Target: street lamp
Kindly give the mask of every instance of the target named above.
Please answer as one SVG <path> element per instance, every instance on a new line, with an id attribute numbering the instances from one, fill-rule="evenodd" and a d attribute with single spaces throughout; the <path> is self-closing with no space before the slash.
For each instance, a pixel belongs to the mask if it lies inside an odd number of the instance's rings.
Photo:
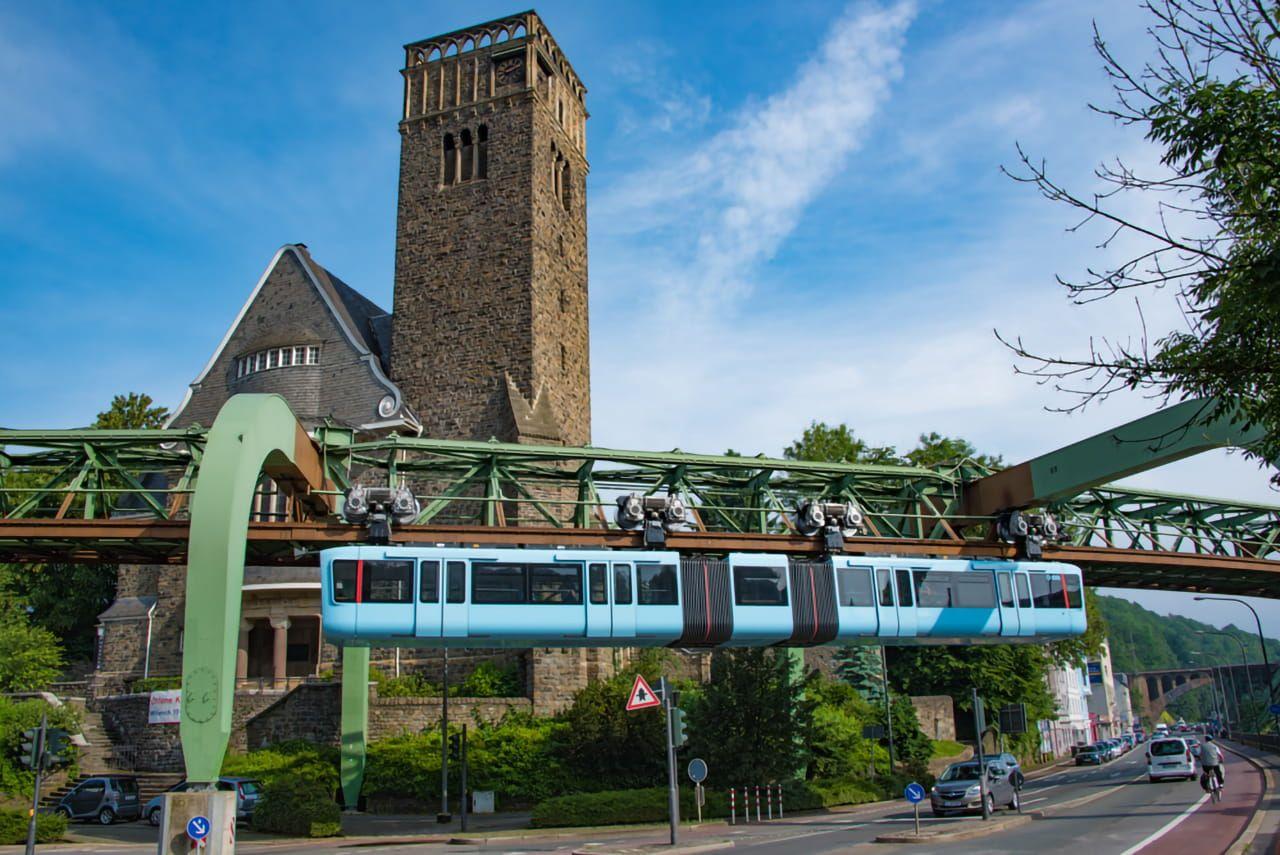
<path id="1" fill-rule="evenodd" d="M 1246 601 L 1238 598 L 1200 595 L 1193 598 L 1197 601 L 1212 600 L 1234 602 L 1246 606 L 1254 616 L 1261 649 L 1265 677 L 1267 684 L 1269 702 L 1274 706 L 1276 702 L 1273 678 L 1266 649 L 1266 640 L 1262 630 L 1260 618 L 1253 606 Z M 1277 729 L 1280 730 L 1280 716 L 1276 716 Z"/>
<path id="2" fill-rule="evenodd" d="M 1218 718 L 1218 727 L 1221 728 L 1227 716 L 1219 709 L 1218 694 L 1218 685 L 1220 681 L 1213 663 L 1209 662 L 1211 696 L 1213 701 L 1214 710 L 1215 714 Z M 1189 650 L 1188 654 L 1209 658 L 1205 652 L 1197 650 Z"/>
<path id="3" fill-rule="evenodd" d="M 1248 685 L 1248 696 L 1251 712 L 1254 694 L 1254 689 L 1248 662 L 1247 652 L 1242 640 L 1230 633 L 1218 630 L 1196 631 L 1198 635 L 1218 635 L 1230 638 L 1240 646 L 1242 656 L 1241 664 L 1245 672 Z M 1241 724 L 1245 725 L 1240 707 L 1237 684 L 1236 685 L 1233 673 L 1231 676 L 1233 689 L 1236 701 L 1237 717 Z M 1251 722 L 1249 726 L 1257 726 L 1251 717 Z"/>

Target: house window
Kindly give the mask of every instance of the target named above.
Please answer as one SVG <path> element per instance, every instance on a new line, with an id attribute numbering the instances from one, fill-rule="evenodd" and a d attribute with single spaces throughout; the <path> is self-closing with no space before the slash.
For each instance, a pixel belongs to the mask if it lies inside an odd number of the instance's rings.
<path id="1" fill-rule="evenodd" d="M 236 361 L 236 377 L 241 378 L 263 371 L 277 368 L 319 364 L 320 347 L 313 345 L 300 345 L 267 349 L 240 357 Z"/>

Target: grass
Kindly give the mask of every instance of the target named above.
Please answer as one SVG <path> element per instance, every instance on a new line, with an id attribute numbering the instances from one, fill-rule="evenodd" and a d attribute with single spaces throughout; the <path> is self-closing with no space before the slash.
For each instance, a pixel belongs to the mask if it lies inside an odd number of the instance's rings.
<path id="1" fill-rule="evenodd" d="M 932 759 L 938 759 L 947 758 L 959 755 L 965 750 L 966 746 L 958 742 L 950 740 L 934 740 L 932 743 Z"/>

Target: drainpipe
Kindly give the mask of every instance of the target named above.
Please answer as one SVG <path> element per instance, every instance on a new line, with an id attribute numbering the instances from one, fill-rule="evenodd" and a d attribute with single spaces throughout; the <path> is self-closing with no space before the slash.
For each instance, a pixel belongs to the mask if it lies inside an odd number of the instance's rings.
<path id="1" fill-rule="evenodd" d="M 149 678 L 149 664 L 152 635 L 153 616 L 156 607 L 156 603 L 152 603 L 148 608 L 147 617 L 147 630 L 145 651 L 144 658 L 144 679 Z"/>

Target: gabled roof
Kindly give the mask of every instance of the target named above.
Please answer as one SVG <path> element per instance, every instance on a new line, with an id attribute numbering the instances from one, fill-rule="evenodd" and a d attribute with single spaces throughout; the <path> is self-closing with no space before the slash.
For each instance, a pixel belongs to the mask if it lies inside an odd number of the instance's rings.
<path id="1" fill-rule="evenodd" d="M 194 389 L 199 387 L 219 360 L 232 337 L 285 253 L 294 256 L 332 314 L 345 337 L 368 364 L 375 379 L 394 399 L 395 405 L 392 416 L 382 421 L 356 427 L 371 429 L 381 429 L 401 427 L 421 431 L 421 422 L 404 400 L 401 390 L 389 377 L 391 330 L 391 315 L 314 260 L 305 244 L 285 244 L 275 254 L 207 363 L 195 380 L 189 385 L 182 401 L 166 422 L 166 426 L 175 423 L 190 402 Z"/>

